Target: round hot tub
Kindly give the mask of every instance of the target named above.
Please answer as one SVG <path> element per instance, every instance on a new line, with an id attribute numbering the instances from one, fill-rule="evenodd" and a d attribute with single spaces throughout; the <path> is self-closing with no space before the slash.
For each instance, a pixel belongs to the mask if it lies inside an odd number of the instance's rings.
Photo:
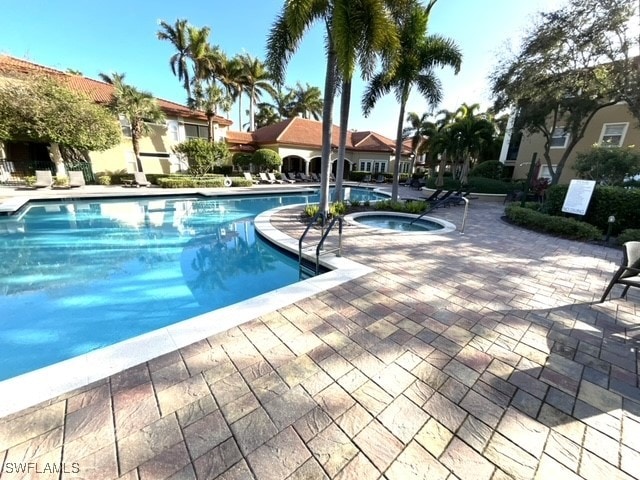
<path id="1" fill-rule="evenodd" d="M 374 230 L 386 232 L 397 232 L 407 234 L 443 234 L 455 231 L 456 227 L 451 223 L 443 220 L 425 216 L 420 218 L 418 215 L 395 212 L 363 212 L 352 214 L 345 216 L 345 220 L 350 224 L 362 226 Z"/>

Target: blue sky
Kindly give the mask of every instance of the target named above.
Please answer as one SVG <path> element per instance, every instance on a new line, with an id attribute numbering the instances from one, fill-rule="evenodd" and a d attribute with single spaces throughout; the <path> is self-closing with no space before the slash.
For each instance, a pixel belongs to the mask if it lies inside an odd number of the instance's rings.
<path id="1" fill-rule="evenodd" d="M 162 20 L 172 23 L 178 18 L 186 19 L 195 26 L 208 26 L 212 29 L 211 42 L 220 46 L 229 56 L 245 52 L 263 59 L 268 31 L 282 5 L 282 0 L 249 0 L 194 2 L 170 2 L 163 0 L 111 0 L 107 2 L 88 2 L 84 0 L 2 0 L 2 14 L 0 18 L 0 52 L 63 70 L 70 68 L 80 70 L 86 77 L 97 78 L 99 72 L 124 72 L 128 82 L 159 97 L 184 103 L 185 93 L 180 83 L 170 70 L 168 60 L 173 51 L 169 43 L 157 40 L 158 22 Z M 559 0 L 492 0 L 488 2 L 473 0 L 439 0 L 432 13 L 430 32 L 444 35 L 456 40 L 463 53 L 462 71 L 456 76 L 445 69 L 439 74 L 444 86 L 444 100 L 438 108 L 454 110 L 462 103 L 480 103 L 484 109 L 490 105 L 486 78 L 510 44 L 515 45 L 536 11 L 552 9 L 563 2 Z M 323 88 L 325 65 L 322 29 L 315 28 L 310 31 L 292 60 L 287 72 L 287 84 L 292 85 L 299 81 Z M 382 99 L 367 119 L 361 114 L 360 100 L 365 84 L 358 80 L 353 86 L 350 128 L 360 130 L 374 130 L 391 138 L 395 137 L 399 108 L 392 94 Z M 418 95 L 412 95 L 406 111 L 425 112 L 428 106 Z M 238 110 L 236 105 L 230 114 L 234 129 L 238 128 Z M 243 101 L 243 110 L 248 107 L 248 100 Z M 337 108 L 333 119 L 337 124 Z"/>

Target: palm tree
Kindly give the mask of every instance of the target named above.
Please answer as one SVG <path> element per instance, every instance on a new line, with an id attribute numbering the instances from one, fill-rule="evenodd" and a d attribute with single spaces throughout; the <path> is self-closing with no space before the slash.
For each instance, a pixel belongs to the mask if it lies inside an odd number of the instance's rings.
<path id="1" fill-rule="evenodd" d="M 468 183 L 468 175 L 472 159 L 477 159 L 484 147 L 491 144 L 496 133 L 496 128 L 494 123 L 487 119 L 485 114 L 475 116 L 474 111 L 480 108 L 479 104 L 470 105 L 463 103 L 456 113 L 456 118 L 451 128 L 463 163 L 459 178 L 462 185 Z"/>
<path id="2" fill-rule="evenodd" d="M 271 94 L 275 94 L 275 89 L 271 82 L 271 77 L 268 71 L 264 68 L 264 64 L 258 59 L 248 54 L 244 54 L 239 57 L 243 68 L 243 82 L 249 95 L 250 104 L 249 111 L 249 131 L 255 131 L 254 109 L 257 102 L 260 98 L 263 92 L 266 91 Z"/>
<path id="3" fill-rule="evenodd" d="M 435 124 L 429 120 L 430 113 L 423 113 L 421 116 L 414 112 L 408 112 L 406 120 L 409 124 L 409 126 L 403 128 L 403 138 L 406 139 L 410 138 L 413 157 L 412 163 L 410 167 L 410 173 L 413 173 L 413 162 L 417 157 L 421 148 L 425 144 L 428 142 L 430 136 L 432 136 L 436 128 Z"/>
<path id="4" fill-rule="evenodd" d="M 258 108 L 264 111 L 270 110 L 274 112 L 273 118 L 278 118 L 274 121 L 278 121 L 295 116 L 297 108 L 297 96 L 291 88 L 287 88 L 286 94 L 279 85 L 274 92 L 270 93 L 273 102 L 262 102 L 258 104 Z M 321 97 L 321 92 L 317 88 L 319 97 Z M 310 87 L 314 89 L 318 87 Z M 320 106 L 320 111 L 323 109 Z M 271 117 L 273 115 L 267 115 Z"/>
<path id="5" fill-rule="evenodd" d="M 243 67 L 240 58 L 237 54 L 235 57 L 222 61 L 218 71 L 218 81 L 222 84 L 233 101 L 238 101 L 238 123 L 239 129 L 242 124 L 242 96 L 246 91 L 246 87 Z"/>
<path id="6" fill-rule="evenodd" d="M 154 123 L 163 122 L 165 118 L 164 114 L 154 97 L 149 92 L 141 91 L 130 85 L 124 83 L 125 74 L 113 73 L 112 75 L 101 73 L 98 75 L 105 82 L 113 86 L 112 98 L 110 103 L 110 107 L 113 112 L 126 118 L 130 125 L 133 151 L 135 156 L 138 170 L 142 172 L 143 170 L 140 154 L 139 142 L 142 137 L 150 132 L 150 128 L 147 122 Z"/>
<path id="7" fill-rule="evenodd" d="M 207 118 L 208 128 L 208 141 L 214 142 L 214 120 L 217 115 L 218 108 L 226 109 L 231 102 L 230 98 L 212 80 L 207 80 L 203 88 L 202 83 L 198 84 L 197 89 L 193 89 L 195 98 L 189 103 L 189 107 L 204 111 Z"/>
<path id="8" fill-rule="evenodd" d="M 189 48 L 188 25 L 187 20 L 177 19 L 173 26 L 164 21 L 160 21 L 160 29 L 157 33 L 157 38 L 161 40 L 167 40 L 174 46 L 177 51 L 170 59 L 169 63 L 173 74 L 178 77 L 179 81 L 183 82 L 184 87 L 187 92 L 187 97 L 191 98 L 191 83 L 188 64 L 189 52 Z"/>
<path id="9" fill-rule="evenodd" d="M 322 93 L 318 87 L 312 86 L 307 83 L 304 87 L 299 81 L 294 89 L 290 89 L 291 102 L 291 107 L 290 116 L 294 116 L 299 115 L 307 119 L 313 118 L 315 120 L 320 120 L 323 107 Z"/>
<path id="10" fill-rule="evenodd" d="M 336 2 L 333 28 L 337 60 L 338 71 L 342 79 L 341 90 L 340 123 L 338 158 L 336 167 L 336 197 L 337 201 L 342 201 L 342 187 L 344 163 L 351 96 L 351 85 L 357 63 L 360 67 L 363 78 L 368 79 L 373 73 L 377 56 L 384 51 L 387 56 L 399 47 L 395 26 L 384 3 L 393 6 L 394 2 L 382 2 L 378 0 L 352 0 Z"/>
<path id="11" fill-rule="evenodd" d="M 386 58 L 381 72 L 375 75 L 367 86 L 362 102 L 364 114 L 368 115 L 381 97 L 393 90 L 400 105 L 400 112 L 397 129 L 392 192 L 392 200 L 397 201 L 399 186 L 399 168 L 403 139 L 402 134 L 406 103 L 414 85 L 431 105 L 438 104 L 442 96 L 442 86 L 434 71 L 435 67 L 452 66 L 457 74 L 460 68 L 462 56 L 458 47 L 452 40 L 436 35 L 427 35 L 427 26 L 431 9 L 437 0 L 431 0 L 427 6 L 416 5 L 406 9 L 394 9 L 393 13 L 398 29 L 400 46 L 391 57 Z"/>
<path id="12" fill-rule="evenodd" d="M 267 42 L 267 53 L 266 64 L 276 84 L 283 85 L 287 63 L 297 49 L 305 34 L 314 23 L 321 22 L 325 23 L 326 33 L 325 39 L 327 64 L 326 64 L 322 126 L 321 180 L 319 210 L 325 220 L 329 210 L 329 167 L 331 151 L 332 119 L 333 104 L 337 85 L 337 61 L 332 29 L 334 5 L 336 0 L 321 0 L 310 2 L 304 2 L 293 0 L 285 0 L 283 7 L 271 28 Z"/>

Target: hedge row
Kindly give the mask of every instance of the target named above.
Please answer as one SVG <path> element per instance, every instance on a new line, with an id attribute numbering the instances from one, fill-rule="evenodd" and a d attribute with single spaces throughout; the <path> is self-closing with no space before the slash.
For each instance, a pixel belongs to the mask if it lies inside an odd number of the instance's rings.
<path id="1" fill-rule="evenodd" d="M 469 177 L 467 187 L 472 193 L 502 194 L 506 194 L 515 191 L 524 189 L 523 182 L 512 182 L 480 177 Z M 442 188 L 446 190 L 456 190 L 460 188 L 460 181 L 449 177 L 444 177 L 444 184 Z M 427 179 L 426 186 L 432 189 L 436 188 L 437 177 L 431 177 Z"/>
<path id="2" fill-rule="evenodd" d="M 585 240 L 593 240 L 602 238 L 602 232 L 596 227 L 587 223 L 571 218 L 552 216 L 513 204 L 505 207 L 505 213 L 508 219 L 512 222 L 530 229 L 541 232 L 559 236 L 570 239 Z"/>
<path id="3" fill-rule="evenodd" d="M 614 187 L 596 186 L 588 209 L 584 217 L 584 221 L 597 227 L 602 231 L 606 231 L 608 227 L 608 219 L 610 215 L 614 215 L 616 220 L 612 227 L 612 234 L 617 235 L 625 229 L 640 229 L 640 189 L 627 189 L 620 187 Z M 549 188 L 545 208 L 550 215 L 563 215 L 562 207 L 569 185 L 557 185 Z"/>
<path id="4" fill-rule="evenodd" d="M 219 188 L 224 187 L 224 176 L 216 176 L 194 177 L 186 176 L 170 176 L 158 177 L 156 180 L 158 185 L 163 188 Z M 251 186 L 252 182 L 240 177 L 231 177 L 233 187 L 246 186 Z"/>

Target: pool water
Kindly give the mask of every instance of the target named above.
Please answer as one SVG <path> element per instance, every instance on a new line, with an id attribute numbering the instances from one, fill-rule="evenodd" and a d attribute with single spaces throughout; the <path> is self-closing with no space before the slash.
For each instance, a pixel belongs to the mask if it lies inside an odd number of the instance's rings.
<path id="1" fill-rule="evenodd" d="M 182 197 L 33 203 L 18 215 L 0 219 L 0 376 L 1 380 L 70 358 L 273 290 L 300 281 L 297 260 L 273 247 L 256 234 L 252 223 L 256 215 L 268 209 L 284 205 L 318 202 L 317 195 L 284 195 L 217 199 L 186 198 Z"/>
<path id="2" fill-rule="evenodd" d="M 357 218 L 357 222 L 373 228 L 387 229 L 392 230 L 410 232 L 417 232 L 443 230 L 444 226 L 439 223 L 424 219 L 414 221 L 414 218 L 404 218 L 396 216 L 386 215 L 369 215 L 365 216 L 360 216 Z"/>

